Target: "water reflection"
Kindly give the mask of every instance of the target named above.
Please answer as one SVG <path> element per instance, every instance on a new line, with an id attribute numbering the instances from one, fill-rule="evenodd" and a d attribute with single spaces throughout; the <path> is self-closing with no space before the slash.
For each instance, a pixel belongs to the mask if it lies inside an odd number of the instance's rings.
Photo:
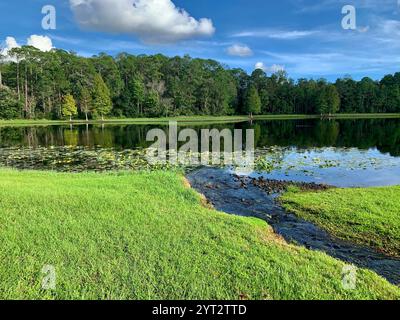
<path id="1" fill-rule="evenodd" d="M 400 157 L 394 157 L 387 153 L 382 153 L 375 148 L 366 150 L 362 150 L 355 148 L 335 148 L 331 147 L 300 149 L 296 147 L 288 148 L 275 148 L 271 152 L 266 152 L 264 156 L 268 163 L 272 163 L 272 169 L 267 172 L 253 172 L 250 176 L 255 177 L 262 176 L 269 179 L 292 181 L 328 184 L 339 187 L 360 187 L 379 186 L 396 185 L 400 184 Z"/>
<path id="2" fill-rule="evenodd" d="M 383 153 L 389 153 L 393 156 L 400 156 L 400 119 L 369 119 L 365 120 L 298 120 L 276 121 L 260 121 L 252 124 L 246 123 L 211 125 L 190 127 L 196 130 L 207 129 L 243 129 L 254 128 L 256 148 L 271 146 L 293 146 L 301 148 L 322 147 L 337 147 L 356 148 L 364 150 L 376 148 Z M 39 147 L 62 146 L 68 145 L 75 146 L 114 148 L 118 150 L 148 147 L 151 144 L 145 141 L 147 132 L 155 127 L 167 130 L 167 126 L 143 125 L 81 125 L 79 126 L 18 127 L 0 127 L 0 147 L 11 147 L 22 146 L 35 148 Z"/>
<path id="3" fill-rule="evenodd" d="M 272 170 L 264 170 L 263 175 L 276 179 L 326 183 L 344 187 L 400 184 L 400 119 L 365 119 L 363 120 L 307 120 L 259 121 L 254 123 L 216 124 L 204 126 L 193 125 L 189 127 L 197 130 L 200 137 L 200 129 L 240 129 L 245 130 L 251 128 L 255 130 L 255 146 L 272 166 Z M 88 153 L 93 161 L 92 167 L 97 167 L 96 154 L 104 153 L 106 164 L 99 165 L 100 169 L 112 167 L 116 162 L 114 152 L 123 152 L 131 150 L 141 150 L 150 146 L 153 142 L 146 142 L 147 132 L 158 127 L 168 132 L 168 126 L 152 125 L 136 125 L 120 124 L 118 125 L 94 125 L 31 127 L 0 127 L 0 159 L 3 165 L 16 165 L 21 168 L 27 167 L 26 158 L 31 162 L 29 168 L 47 168 L 49 162 L 60 166 L 68 163 L 66 170 L 73 164 L 78 163 L 84 171 Z M 131 159 L 126 163 L 119 164 L 123 167 L 134 167 L 136 159 Z M 189 126 L 182 126 L 178 129 L 185 129 Z M 55 153 L 60 159 L 53 159 Z"/>

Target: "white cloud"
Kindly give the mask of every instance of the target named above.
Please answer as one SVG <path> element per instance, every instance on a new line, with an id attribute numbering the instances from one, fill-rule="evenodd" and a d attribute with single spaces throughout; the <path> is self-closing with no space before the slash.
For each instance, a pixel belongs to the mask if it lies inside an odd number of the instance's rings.
<path id="1" fill-rule="evenodd" d="M 13 37 L 6 37 L 5 44 L 4 48 L 2 45 L 2 50 L 0 51 L 1 55 L 8 57 L 8 52 L 12 49 L 20 47 L 17 42 L 15 38 Z"/>
<path id="2" fill-rule="evenodd" d="M 233 34 L 232 37 L 236 38 L 255 37 L 264 38 L 268 38 L 282 40 L 294 40 L 298 39 L 312 36 L 320 33 L 320 31 L 314 30 L 295 30 L 289 31 L 281 30 L 265 29 L 267 30 L 262 30 L 246 31 L 238 33 Z"/>
<path id="3" fill-rule="evenodd" d="M 255 66 L 255 69 L 259 69 L 264 70 L 265 68 L 265 66 L 263 62 L 257 62 Z"/>
<path id="4" fill-rule="evenodd" d="M 381 22 L 382 29 L 382 33 L 386 34 L 387 35 L 395 37 L 399 37 L 400 35 L 400 21 L 394 20 L 385 20 Z"/>
<path id="5" fill-rule="evenodd" d="M 6 39 L 4 42 L 5 45 L 2 45 L 0 48 L 0 53 L 4 62 L 11 62 L 16 60 L 13 57 L 9 56 L 9 51 L 15 48 L 19 48 L 20 47 L 15 38 L 13 37 L 6 37 Z"/>
<path id="6" fill-rule="evenodd" d="M 281 71 L 285 71 L 285 67 L 280 65 L 274 64 L 270 66 L 266 66 L 263 62 L 257 62 L 255 66 L 255 69 L 260 69 L 268 73 L 275 73 Z"/>
<path id="7" fill-rule="evenodd" d="M 197 20 L 189 15 L 185 10 L 179 8 L 170 0 L 70 0 L 70 6 L 79 25 L 84 29 L 114 33 L 119 33 L 132 34 L 136 35 L 142 40 L 149 43 L 171 43 L 200 36 L 211 36 L 215 31 L 212 20 L 204 18 Z"/>
<path id="8" fill-rule="evenodd" d="M 10 50 L 14 48 L 18 48 L 19 46 L 15 38 L 13 37 L 7 37 L 5 41 L 6 45 L 6 49 Z"/>
<path id="9" fill-rule="evenodd" d="M 254 55 L 253 54 L 253 52 L 248 46 L 235 44 L 235 45 L 230 46 L 227 50 L 228 54 L 232 56 L 246 57 Z"/>
<path id="10" fill-rule="evenodd" d="M 47 36 L 31 35 L 27 40 L 27 44 L 28 46 L 32 46 L 44 52 L 50 51 L 53 49 L 52 40 L 48 37 Z"/>
<path id="11" fill-rule="evenodd" d="M 367 26 L 363 27 L 358 27 L 357 30 L 361 33 L 365 33 L 369 31 L 370 30 L 370 26 Z"/>
<path id="12" fill-rule="evenodd" d="M 30 46 L 32 46 L 42 51 L 49 51 L 53 48 L 52 41 L 49 37 L 45 36 L 31 35 L 27 40 L 26 44 Z M 3 59 L 8 62 L 15 61 L 16 61 L 14 57 L 9 56 L 9 51 L 15 48 L 19 48 L 22 46 L 16 41 L 17 40 L 13 37 L 9 37 L 11 36 L 5 38 L 4 44 L 5 44 L 0 52 L 5 58 Z"/>

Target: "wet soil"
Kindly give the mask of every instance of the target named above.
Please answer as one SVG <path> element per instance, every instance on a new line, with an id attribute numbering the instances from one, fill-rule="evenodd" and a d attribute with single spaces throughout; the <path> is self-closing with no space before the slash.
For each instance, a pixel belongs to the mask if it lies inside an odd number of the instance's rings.
<path id="1" fill-rule="evenodd" d="M 360 267 L 372 270 L 396 285 L 400 285 L 400 260 L 377 252 L 370 248 L 357 245 L 335 238 L 317 226 L 288 213 L 279 205 L 277 198 L 289 185 L 293 184 L 304 190 L 326 190 L 331 186 L 305 183 L 293 183 L 260 178 L 256 179 L 234 175 L 226 170 L 211 168 L 202 168 L 187 174 L 187 178 L 193 188 L 206 197 L 209 202 L 217 210 L 236 215 L 256 217 L 264 220 L 270 224 L 276 233 L 280 235 L 288 242 L 304 246 L 312 250 L 322 251 L 333 257 Z"/>

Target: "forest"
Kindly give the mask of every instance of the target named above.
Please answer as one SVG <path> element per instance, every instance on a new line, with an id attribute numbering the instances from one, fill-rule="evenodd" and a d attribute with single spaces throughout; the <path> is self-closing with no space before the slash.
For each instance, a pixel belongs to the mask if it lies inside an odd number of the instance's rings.
<path id="1" fill-rule="evenodd" d="M 134 55 L 122 53 L 114 57 L 103 53 L 89 58 L 59 49 L 43 52 L 33 47 L 27 46 L 10 50 L 6 56 L 0 56 L 0 119 L 102 119 L 106 117 L 133 118 L 207 115 L 222 116 L 226 115 L 263 114 L 315 114 L 354 113 L 400 113 L 400 73 L 385 76 L 379 82 L 367 77 L 358 82 L 349 77 L 338 79 L 334 84 L 322 79 L 303 79 L 293 80 L 283 71 L 268 75 L 262 69 L 257 69 L 250 75 L 241 69 L 232 69 L 214 60 L 196 59 L 189 56 L 179 57 L 167 57 L 163 55 Z"/>

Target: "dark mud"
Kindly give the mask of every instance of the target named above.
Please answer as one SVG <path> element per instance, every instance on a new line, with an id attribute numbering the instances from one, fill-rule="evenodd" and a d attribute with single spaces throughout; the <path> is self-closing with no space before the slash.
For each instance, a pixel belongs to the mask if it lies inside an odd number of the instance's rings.
<path id="1" fill-rule="evenodd" d="M 245 178 L 233 175 L 226 170 L 211 168 L 203 168 L 187 174 L 187 178 L 193 188 L 205 196 L 208 200 L 217 210 L 236 215 L 256 217 L 267 221 L 273 228 L 276 233 L 280 235 L 288 242 L 304 246 L 312 250 L 322 251 L 333 257 L 360 267 L 372 270 L 396 285 L 400 285 L 400 259 L 390 257 L 377 252 L 369 248 L 357 245 L 337 239 L 315 225 L 286 212 L 276 200 L 278 195 L 287 188 L 289 182 Z M 295 185 L 303 189 L 314 190 L 324 190 L 330 186 L 300 183 Z"/>
<path id="2" fill-rule="evenodd" d="M 254 178 L 243 176 L 234 175 L 235 180 L 239 182 L 246 189 L 249 183 L 265 191 L 268 195 L 272 195 L 280 193 L 287 191 L 289 186 L 294 186 L 298 188 L 302 191 L 324 191 L 335 187 L 324 184 L 322 184 L 299 182 L 291 182 L 280 180 L 265 179 L 264 177 Z"/>

